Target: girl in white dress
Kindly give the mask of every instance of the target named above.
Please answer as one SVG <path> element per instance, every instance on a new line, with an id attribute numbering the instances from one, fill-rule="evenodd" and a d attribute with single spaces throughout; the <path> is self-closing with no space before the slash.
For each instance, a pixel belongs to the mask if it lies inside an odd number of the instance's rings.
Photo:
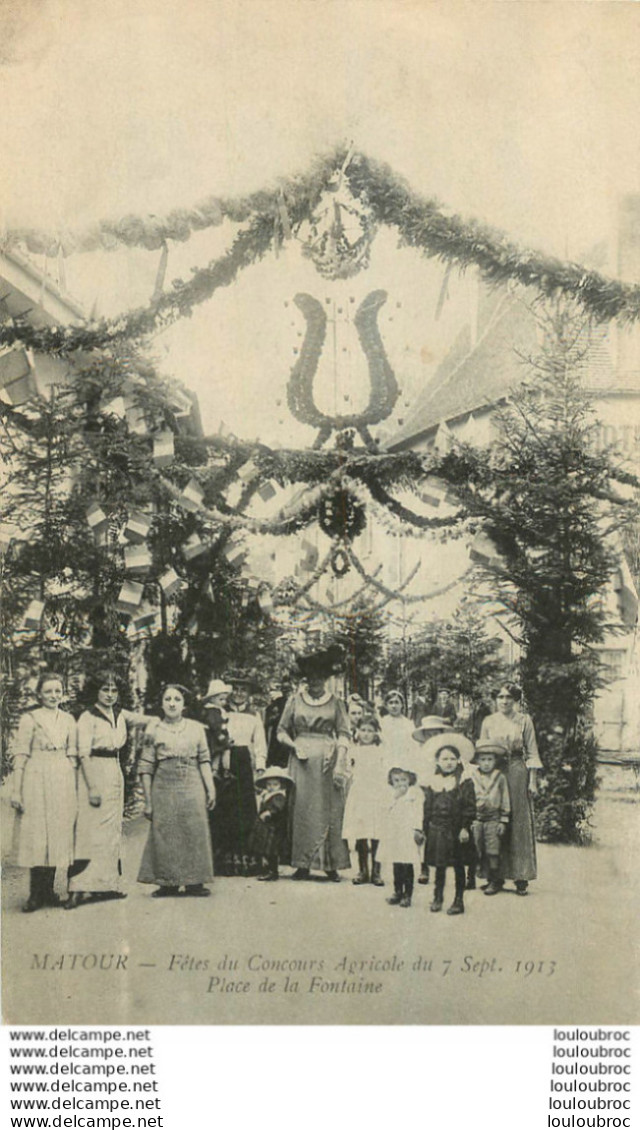
<path id="1" fill-rule="evenodd" d="M 352 881 L 355 886 L 370 882 L 377 886 L 384 886 L 376 856 L 380 834 L 380 826 L 386 800 L 386 783 L 385 758 L 380 739 L 380 725 L 373 716 L 364 714 L 361 718 L 356 728 L 356 739 L 350 750 L 351 766 L 353 777 L 346 801 L 342 836 L 357 853 L 359 869 L 358 874 Z M 369 854 L 372 862 L 369 871 Z"/>

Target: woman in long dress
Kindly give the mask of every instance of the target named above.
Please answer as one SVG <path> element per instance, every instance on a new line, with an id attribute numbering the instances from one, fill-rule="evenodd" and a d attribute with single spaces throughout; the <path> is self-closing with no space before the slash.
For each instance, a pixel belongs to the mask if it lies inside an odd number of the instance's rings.
<path id="1" fill-rule="evenodd" d="M 60 900 L 54 889 L 57 870 L 63 874 L 63 884 L 66 892 L 68 870 L 73 860 L 75 823 L 77 812 L 76 773 L 78 764 L 76 722 L 70 714 L 59 708 L 64 695 L 64 686 L 61 676 L 51 673 L 43 673 L 36 686 L 41 706 L 22 715 L 13 745 L 14 775 L 11 803 L 16 813 L 16 864 L 30 869 L 30 892 L 22 911 L 29 913 L 45 906 L 58 906 Z M 87 774 L 87 784 L 91 793 L 91 779 Z"/>
<path id="2" fill-rule="evenodd" d="M 121 888 L 121 849 L 124 800 L 124 778 L 120 759 L 128 738 L 128 726 L 143 724 L 150 720 L 149 716 L 124 709 L 118 705 L 120 688 L 116 673 L 107 670 L 102 676 L 93 680 L 88 690 L 94 705 L 82 713 L 78 721 L 78 752 L 81 766 L 89 766 L 93 793 L 89 790 L 83 775 L 78 785 L 78 818 L 76 828 L 74 874 L 69 883 L 70 896 L 64 909 L 74 909 L 83 902 L 127 897 Z"/>
<path id="3" fill-rule="evenodd" d="M 257 816 L 255 785 L 258 776 L 264 771 L 266 764 L 266 737 L 261 719 L 248 709 L 248 697 L 244 687 L 239 684 L 233 687 L 215 678 L 210 684 L 203 706 L 203 716 L 207 725 L 216 787 L 216 805 L 211 817 L 211 830 L 216 873 L 226 875 L 248 875 L 255 863 L 251 853 L 250 843 Z"/>
<path id="4" fill-rule="evenodd" d="M 293 879 L 308 880 L 311 870 L 324 870 L 329 880 L 340 882 L 339 871 L 350 867 L 349 851 L 343 837 L 343 821 L 348 770 L 349 719 L 343 702 L 326 689 L 326 682 L 337 666 L 337 652 L 331 648 L 297 660 L 303 684 L 298 692 L 291 696 L 285 707 L 278 731 L 278 739 L 290 747 L 289 772 L 294 782 L 294 789 L 291 810 L 291 863 L 296 869 Z"/>
<path id="5" fill-rule="evenodd" d="M 531 718 L 517 709 L 521 696 L 520 687 L 508 682 L 498 690 L 496 697 L 498 709 L 483 720 L 480 738 L 484 740 L 500 742 L 508 752 L 505 769 L 509 790 L 511 813 L 510 833 L 505 848 L 505 878 L 514 879 L 518 895 L 526 895 L 529 881 L 537 877 L 535 831 L 532 798 L 537 792 L 537 772 L 543 768 L 538 751 L 534 727 Z"/>
<path id="6" fill-rule="evenodd" d="M 176 896 L 183 885 L 187 895 L 206 897 L 211 893 L 205 885 L 213 880 L 213 864 L 207 811 L 215 806 L 215 794 L 208 746 L 204 725 L 183 717 L 186 690 L 179 685 L 169 685 L 164 690 L 162 698 L 163 717 L 147 725 L 139 769 L 145 796 L 145 816 L 151 823 L 137 881 L 159 885 L 152 898 Z"/>

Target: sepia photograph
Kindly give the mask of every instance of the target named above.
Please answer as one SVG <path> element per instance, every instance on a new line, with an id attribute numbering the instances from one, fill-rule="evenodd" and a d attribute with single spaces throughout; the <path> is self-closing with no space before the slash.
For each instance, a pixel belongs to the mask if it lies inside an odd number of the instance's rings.
<path id="1" fill-rule="evenodd" d="M 33 1025 L 630 1025 L 639 1023 L 640 805 L 640 266 L 640 8 L 633 3 L 376 0 L 0 0 L 0 140 L 0 657 L 3 1023 Z"/>

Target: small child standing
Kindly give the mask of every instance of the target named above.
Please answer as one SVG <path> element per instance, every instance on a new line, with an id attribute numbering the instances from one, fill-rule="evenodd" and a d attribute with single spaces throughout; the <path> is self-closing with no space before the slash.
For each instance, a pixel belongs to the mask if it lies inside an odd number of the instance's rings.
<path id="1" fill-rule="evenodd" d="M 343 838 L 354 847 L 358 858 L 359 871 L 352 881 L 354 885 L 362 885 L 370 882 L 377 886 L 383 886 L 380 863 L 377 859 L 381 823 L 386 799 L 384 760 L 381 747 L 380 726 L 375 716 L 365 714 L 357 722 L 355 728 L 355 741 L 350 750 L 353 778 L 346 801 L 343 825 Z M 369 853 L 372 867 L 369 872 Z"/>
<path id="2" fill-rule="evenodd" d="M 258 807 L 258 814 L 251 837 L 250 846 L 252 855 L 263 860 L 263 873 L 258 876 L 259 881 L 277 881 L 279 877 L 279 862 L 286 849 L 288 806 L 289 792 L 293 785 L 292 779 L 286 769 L 274 766 L 265 770 L 256 782 L 256 788 L 259 792 Z"/>
<path id="3" fill-rule="evenodd" d="M 447 867 L 453 867 L 455 877 L 455 899 L 446 914 L 459 915 L 464 913 L 465 864 L 468 860 L 472 824 L 476 813 L 475 793 L 472 780 L 468 778 L 462 779 L 463 767 L 454 734 L 442 736 L 441 744 L 435 752 L 436 765 L 432 782 L 425 790 L 424 813 L 424 829 L 427 841 L 426 860 L 429 865 L 435 867 L 435 884 L 434 897 L 430 908 L 433 913 L 442 910 Z"/>
<path id="4" fill-rule="evenodd" d="M 400 765 L 389 769 L 388 782 L 392 790 L 392 797 L 383 818 L 379 855 L 384 861 L 393 863 L 394 894 L 387 899 L 388 904 L 407 908 L 411 906 L 414 883 L 414 864 L 419 865 L 420 861 L 419 849 L 424 840 L 421 828 L 422 820 L 422 793 L 416 786 L 418 777 L 414 771 Z"/>
<path id="5" fill-rule="evenodd" d="M 476 795 L 476 818 L 471 827 L 479 865 L 479 875 L 489 880 L 483 891 L 487 895 L 495 895 L 501 891 L 504 883 L 502 860 L 502 850 L 510 819 L 510 804 L 507 780 L 499 765 L 508 752 L 502 744 L 488 740 L 481 740 L 476 743 L 476 751 L 472 762 L 473 768 L 470 772 Z"/>

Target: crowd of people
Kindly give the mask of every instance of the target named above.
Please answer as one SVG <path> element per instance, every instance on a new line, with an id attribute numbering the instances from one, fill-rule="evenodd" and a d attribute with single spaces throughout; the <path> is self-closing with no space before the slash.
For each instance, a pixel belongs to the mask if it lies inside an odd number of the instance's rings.
<path id="1" fill-rule="evenodd" d="M 442 698 L 440 714 L 427 714 L 421 701 L 411 719 L 401 690 L 389 689 L 379 710 L 356 694 L 345 700 L 329 688 L 340 658 L 332 648 L 297 659 L 297 680 L 290 693 L 274 697 L 263 718 L 252 710 L 247 685 L 214 678 L 199 703 L 182 684 L 164 686 L 158 715 L 132 712 L 121 707 L 122 688 L 115 672 L 105 671 L 87 687 L 90 704 L 77 720 L 61 707 L 65 692 L 61 676 L 44 672 L 38 683 L 39 706 L 23 713 L 14 740 L 11 802 L 15 812 L 15 863 L 30 870 L 30 886 L 24 912 L 55 905 L 72 911 L 86 902 L 122 898 L 123 755 L 131 728 L 144 727 L 137 768 L 149 830 L 136 881 L 155 886 L 152 898 L 209 897 L 214 875 L 254 876 L 260 882 L 277 881 L 284 866 L 292 868 L 291 879 L 300 882 L 322 872 L 328 881 L 340 882 L 342 872 L 355 865 L 354 887 L 386 887 L 389 905 L 410 908 L 415 884 L 433 882 L 432 913 L 443 909 L 447 871 L 453 873 L 454 891 L 448 915 L 464 914 L 464 893 L 483 877 L 485 896 L 497 895 L 510 878 L 521 896 L 537 873 L 532 798 L 541 766 L 532 719 L 519 709 L 520 691 L 511 683 L 496 692 L 496 710 L 484 716 L 475 742 L 456 729 L 455 713 Z"/>

